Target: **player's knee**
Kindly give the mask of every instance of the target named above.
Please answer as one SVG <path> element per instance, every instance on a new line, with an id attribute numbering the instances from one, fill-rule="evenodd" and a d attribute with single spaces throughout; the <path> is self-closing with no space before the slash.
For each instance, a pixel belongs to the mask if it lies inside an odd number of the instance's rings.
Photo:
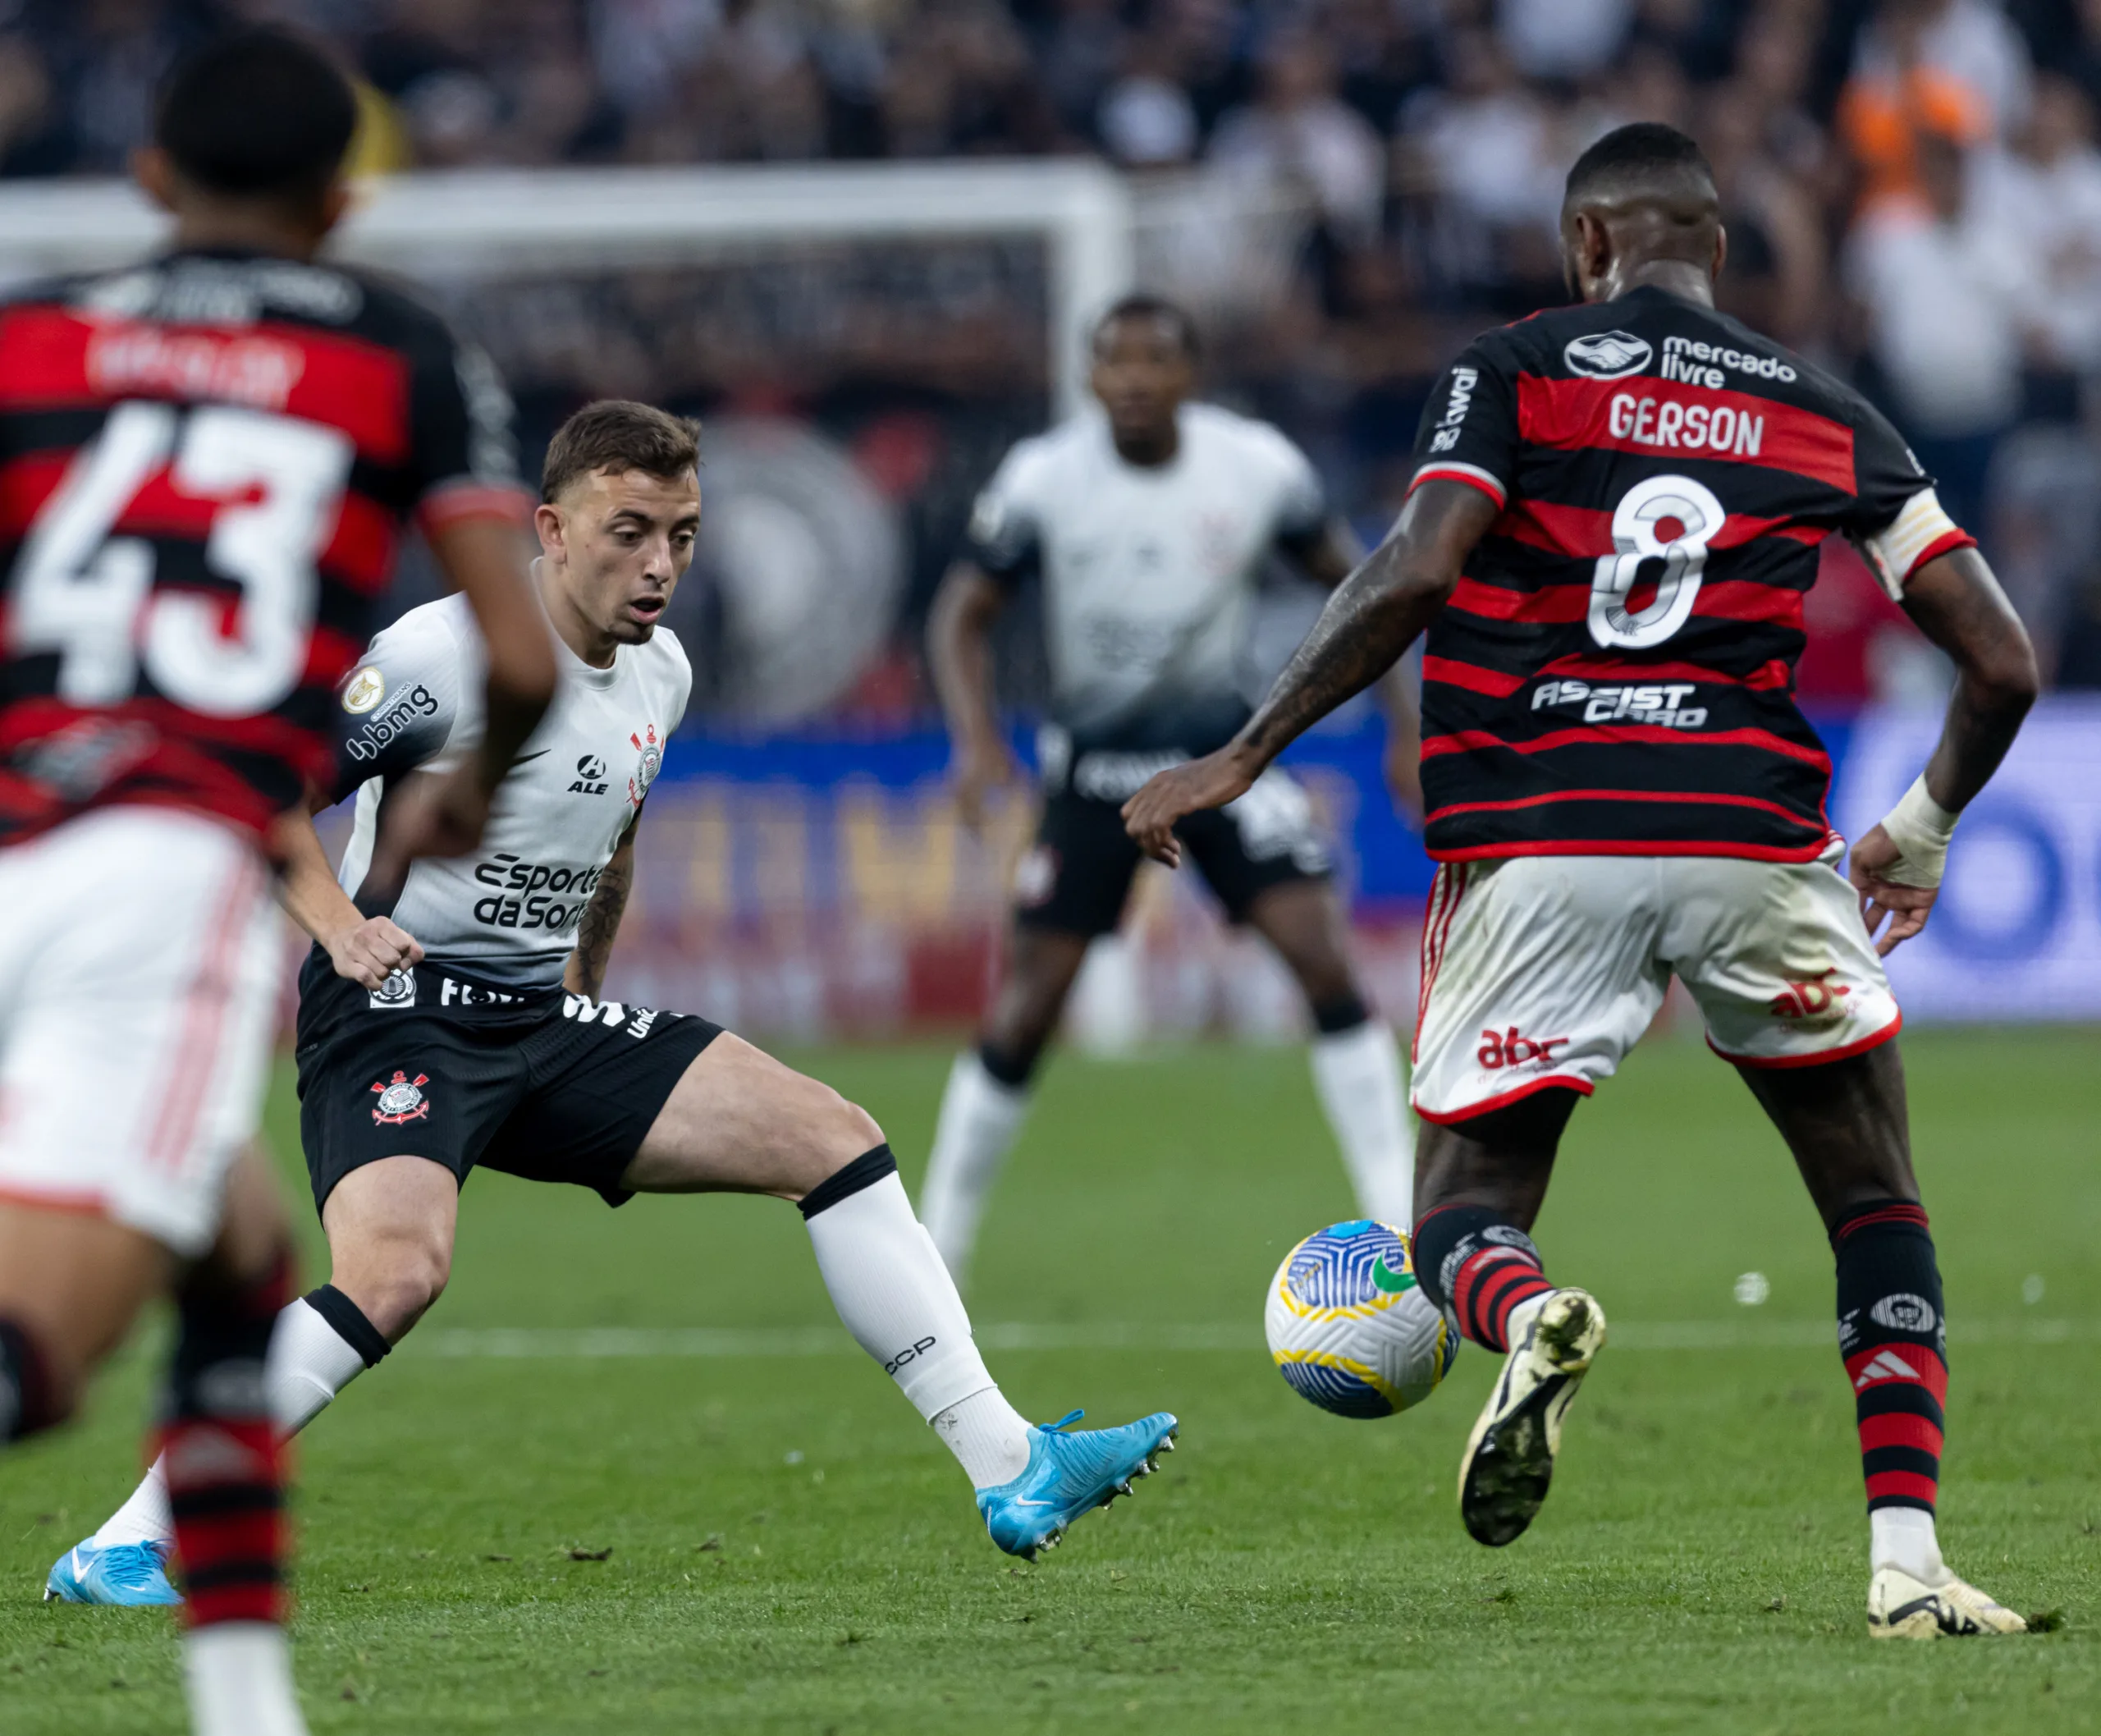
<path id="1" fill-rule="evenodd" d="M 815 1091 L 803 1121 L 804 1156 L 798 1180 L 804 1193 L 842 1170 L 860 1157 L 886 1143 L 881 1128 L 867 1111 L 831 1088 L 812 1081 Z"/>
<path id="2" fill-rule="evenodd" d="M 399 1340 L 442 1295 L 449 1282 L 451 1250 L 436 1239 L 404 1238 L 391 1241 L 346 1271 L 340 1261 L 333 1282 L 356 1304 L 378 1331 L 391 1342 Z"/>

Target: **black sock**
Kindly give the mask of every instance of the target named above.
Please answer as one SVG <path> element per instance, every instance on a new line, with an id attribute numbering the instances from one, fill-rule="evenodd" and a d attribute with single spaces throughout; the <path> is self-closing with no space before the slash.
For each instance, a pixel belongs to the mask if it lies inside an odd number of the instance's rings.
<path id="1" fill-rule="evenodd" d="M 1856 1391 L 1856 1418 L 1869 1508 L 1911 1507 L 1933 1512 L 1936 1503 L 1948 1379 L 1944 1299 L 1927 1216 L 1917 1203 L 1891 1199 L 1856 1207 L 1843 1215 L 1830 1232 L 1836 1260 L 1839 1340 L 1846 1369 Z"/>
<path id="2" fill-rule="evenodd" d="M 359 1354 L 367 1368 L 375 1367 L 391 1348 L 384 1336 L 352 1299 L 330 1283 L 309 1292 L 302 1299 L 319 1315 L 345 1343 Z"/>
<path id="3" fill-rule="evenodd" d="M 1461 1335 L 1499 1354 L 1508 1349 L 1508 1315 L 1520 1303 L 1554 1288 L 1545 1277 L 1537 1251 L 1528 1235 L 1500 1212 L 1485 1207 L 1457 1204 L 1434 1208 L 1418 1221 L 1411 1236 L 1416 1274 L 1423 1291 Z"/>
<path id="4" fill-rule="evenodd" d="M 1041 1053 L 1040 1046 L 1021 1051 L 1009 1051 L 986 1041 L 980 1043 L 977 1052 L 980 1063 L 990 1077 L 1009 1089 L 1019 1090 L 1027 1086 Z"/>
<path id="5" fill-rule="evenodd" d="M 21 1440 L 53 1427 L 62 1420 L 47 1362 L 30 1334 L 12 1320 L 0 1317 L 0 1444 Z"/>
<path id="6" fill-rule="evenodd" d="M 1324 1036 L 1336 1036 L 1364 1025 L 1371 1017 L 1370 1009 L 1359 994 L 1353 991 L 1332 999 L 1311 1003 L 1311 1011 L 1318 1033 Z"/>
<path id="7" fill-rule="evenodd" d="M 886 1143 L 865 1152 L 817 1184 L 798 1204 L 806 1221 L 897 1172 L 897 1165 L 890 1148 Z"/>

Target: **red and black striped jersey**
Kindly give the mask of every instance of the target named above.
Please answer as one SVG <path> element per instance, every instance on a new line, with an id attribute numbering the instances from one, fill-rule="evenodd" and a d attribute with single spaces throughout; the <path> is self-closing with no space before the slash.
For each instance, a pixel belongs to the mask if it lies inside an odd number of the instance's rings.
<path id="1" fill-rule="evenodd" d="M 1819 543 L 1835 532 L 1860 541 L 1893 594 L 1924 561 L 1972 542 L 1941 512 L 1928 478 L 1888 420 L 1847 386 L 1723 314 L 1646 286 L 1610 302 L 1552 311 L 1481 336 L 1446 373 L 1423 416 L 1414 483 L 1452 479 L 1481 488 L 1501 511 L 1427 637 L 1423 670 L 1423 771 L 1428 853 L 1445 861 L 1539 854 L 1702 854 L 1806 861 L 1828 847 L 1829 757 L 1792 699 L 1794 666 L 1804 645 L 1803 598 L 1817 576 Z"/>
<path id="2" fill-rule="evenodd" d="M 405 526 L 487 515 L 522 520 L 531 502 L 518 477 L 510 403 L 491 365 L 428 307 L 386 282 L 348 270 L 245 254 L 187 251 L 118 272 L 38 286 L 0 306 L 0 551 L 5 640 L 0 653 L 0 843 L 21 841 L 85 810 L 117 802 L 191 808 L 256 833 L 332 776 L 336 689 L 370 639 Z"/>

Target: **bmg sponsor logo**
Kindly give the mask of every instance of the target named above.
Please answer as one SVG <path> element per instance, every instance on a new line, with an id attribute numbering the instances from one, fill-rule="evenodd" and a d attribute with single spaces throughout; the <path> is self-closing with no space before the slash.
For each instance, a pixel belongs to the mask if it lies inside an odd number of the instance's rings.
<path id="1" fill-rule="evenodd" d="M 360 761 L 377 760 L 382 750 L 414 724 L 437 716 L 439 703 L 426 685 L 419 683 L 401 694 L 389 708 L 366 721 L 346 744 L 351 756 Z M 349 708 L 349 697 L 346 694 L 346 708 Z"/>

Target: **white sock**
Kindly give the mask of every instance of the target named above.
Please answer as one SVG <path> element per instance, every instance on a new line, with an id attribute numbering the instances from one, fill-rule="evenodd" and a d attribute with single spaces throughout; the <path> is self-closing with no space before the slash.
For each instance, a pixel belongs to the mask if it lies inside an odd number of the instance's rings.
<path id="1" fill-rule="evenodd" d="M 1930 1587 L 1942 1586 L 1952 1576 L 1943 1563 L 1938 1545 L 1934 1514 L 1918 1508 L 1897 1507 L 1873 1509 L 1870 1514 L 1871 1537 L 1871 1571 L 1892 1566 Z"/>
<path id="2" fill-rule="evenodd" d="M 297 1704 L 286 1634 L 277 1625 L 263 1622 L 222 1622 L 190 1629 L 184 1637 L 185 1682 L 195 1736 L 306 1736 L 307 1727 Z"/>
<path id="3" fill-rule="evenodd" d="M 944 1095 L 920 1203 L 922 1216 L 947 1267 L 959 1284 L 964 1279 L 986 1199 L 1026 1118 L 1029 1092 L 994 1079 L 973 1049 L 957 1056 Z"/>
<path id="4" fill-rule="evenodd" d="M 288 1437 L 299 1432 L 368 1366 L 361 1351 L 347 1342 L 318 1311 L 303 1298 L 290 1304 L 279 1316 L 272 1336 L 266 1366 L 266 1380 L 272 1415 L 282 1433 Z"/>
<path id="5" fill-rule="evenodd" d="M 894 1173 L 810 1215 L 806 1221 L 819 1269 L 841 1321 L 941 1436 L 978 1488 L 1009 1482 L 1026 1467 L 1028 1425 L 1002 1397 L 977 1351 L 961 1299 L 929 1234 L 914 1217 L 901 1183 Z"/>
<path id="6" fill-rule="evenodd" d="M 266 1384 L 273 1420 L 286 1436 L 297 1433 L 366 1367 L 362 1354 L 347 1343 L 304 1298 L 288 1305 L 277 1317 L 266 1365 Z M 165 1545 L 172 1542 L 173 1529 L 163 1468 L 157 1459 L 131 1496 L 89 1541 L 94 1547 L 149 1542 Z"/>
<path id="7" fill-rule="evenodd" d="M 1354 1028 L 1315 1037 L 1310 1047 L 1311 1066 L 1317 1094 L 1339 1146 L 1361 1208 L 1366 1216 L 1405 1229 L 1412 1225 L 1415 1134 L 1414 1117 L 1407 1105 L 1403 1064 L 1391 1028 L 1375 1016 Z"/>

